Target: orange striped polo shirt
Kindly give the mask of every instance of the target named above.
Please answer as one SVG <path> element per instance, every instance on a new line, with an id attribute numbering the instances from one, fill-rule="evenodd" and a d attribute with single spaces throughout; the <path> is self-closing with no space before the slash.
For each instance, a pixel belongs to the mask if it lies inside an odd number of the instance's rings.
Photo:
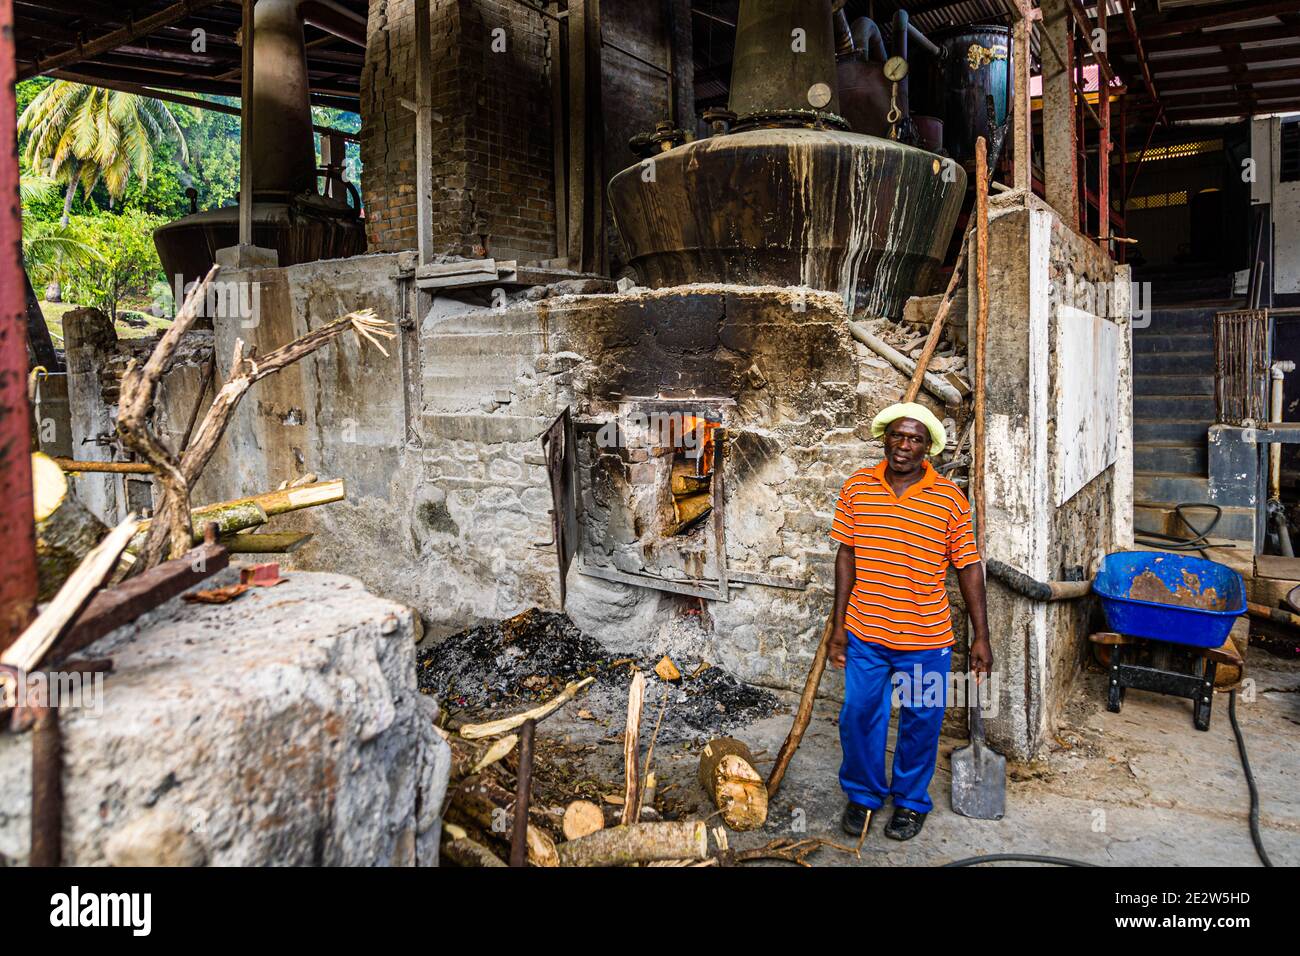
<path id="1" fill-rule="evenodd" d="M 897 498 L 885 479 L 886 462 L 855 472 L 845 483 L 837 503 L 831 531 L 831 539 L 854 548 L 857 578 L 849 599 L 845 623 L 848 631 L 860 639 L 900 650 L 939 648 L 954 644 L 945 575 L 949 563 L 960 570 L 980 560 L 974 540 L 970 505 L 958 486 L 924 462 L 924 476 Z"/>

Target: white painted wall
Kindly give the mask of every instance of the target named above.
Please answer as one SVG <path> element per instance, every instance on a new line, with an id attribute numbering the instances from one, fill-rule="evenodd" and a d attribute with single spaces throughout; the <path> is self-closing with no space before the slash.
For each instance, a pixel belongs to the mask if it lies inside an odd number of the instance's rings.
<path id="1" fill-rule="evenodd" d="M 1251 156 L 1256 160 L 1255 181 L 1252 185 L 1252 202 L 1267 202 L 1272 204 L 1272 219 L 1274 226 L 1274 259 L 1275 265 L 1274 294 L 1300 294 L 1300 182 L 1279 183 L 1281 117 L 1256 118 L 1252 123 L 1251 138 Z"/>
<path id="2" fill-rule="evenodd" d="M 1054 461 L 1055 504 L 1059 507 L 1116 461 L 1118 446 L 1118 402 L 1120 363 L 1119 330 L 1115 323 L 1073 306 L 1061 305 L 1057 315 L 1057 347 L 1053 354 L 1056 388 L 1055 402 L 1056 442 Z"/>

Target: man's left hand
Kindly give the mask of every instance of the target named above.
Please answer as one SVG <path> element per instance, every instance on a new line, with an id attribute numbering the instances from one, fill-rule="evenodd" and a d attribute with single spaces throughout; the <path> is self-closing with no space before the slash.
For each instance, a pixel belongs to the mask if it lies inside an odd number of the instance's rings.
<path id="1" fill-rule="evenodd" d="M 991 672 L 993 657 L 991 646 L 987 637 L 981 637 L 975 639 L 971 644 L 969 650 L 969 663 L 970 669 L 978 674 L 987 674 Z"/>

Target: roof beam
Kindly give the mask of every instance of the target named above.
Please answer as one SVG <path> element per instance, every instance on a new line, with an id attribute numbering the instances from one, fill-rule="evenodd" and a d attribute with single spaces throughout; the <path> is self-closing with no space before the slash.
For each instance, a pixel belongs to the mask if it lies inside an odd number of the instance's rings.
<path id="1" fill-rule="evenodd" d="M 81 61 L 143 37 L 162 27 L 178 22 L 197 10 L 216 4 L 221 0 L 183 0 L 127 26 L 106 33 L 88 42 L 78 43 L 70 50 L 41 59 L 19 72 L 18 80 L 24 79 Z"/>
<path id="2" fill-rule="evenodd" d="M 1144 22 L 1142 26 L 1142 37 L 1151 39 L 1163 37 L 1184 35 L 1189 32 L 1262 19 L 1280 14 L 1295 12 L 1296 6 L 1294 0 L 1284 0 L 1286 2 L 1246 3 L 1227 10 L 1205 14 L 1195 14 L 1179 18 L 1172 17 L 1160 22 Z"/>
<path id="3" fill-rule="evenodd" d="M 1224 72 L 1192 75 L 1181 77 L 1172 77 L 1161 80 L 1161 86 L 1166 92 L 1175 91 L 1202 90 L 1208 87 L 1222 85 L 1234 86 L 1239 85 L 1250 86 L 1257 83 L 1277 82 L 1291 80 L 1300 80 L 1300 66 L 1256 70 L 1236 69 L 1231 47 L 1228 51 L 1229 72 Z"/>
<path id="4" fill-rule="evenodd" d="M 1242 43 L 1263 42 L 1300 36 L 1300 29 L 1285 21 L 1280 25 L 1275 25 L 1208 32 L 1196 32 L 1174 36 L 1141 39 L 1140 44 L 1147 53 L 1174 52 L 1207 47 L 1219 47 L 1228 43 Z M 1134 46 L 1132 39 L 1118 37 L 1112 40 L 1112 46 L 1131 50 Z"/>

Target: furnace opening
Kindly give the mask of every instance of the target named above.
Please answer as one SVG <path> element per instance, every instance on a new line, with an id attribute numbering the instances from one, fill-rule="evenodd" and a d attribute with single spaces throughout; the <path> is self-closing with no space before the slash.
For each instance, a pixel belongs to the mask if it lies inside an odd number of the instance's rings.
<path id="1" fill-rule="evenodd" d="M 720 425 L 702 417 L 687 414 L 671 418 L 670 443 L 671 467 L 669 471 L 668 502 L 671 510 L 665 531 L 666 536 L 686 535 L 697 528 L 712 511 L 714 463 L 716 451 L 713 433 Z"/>

